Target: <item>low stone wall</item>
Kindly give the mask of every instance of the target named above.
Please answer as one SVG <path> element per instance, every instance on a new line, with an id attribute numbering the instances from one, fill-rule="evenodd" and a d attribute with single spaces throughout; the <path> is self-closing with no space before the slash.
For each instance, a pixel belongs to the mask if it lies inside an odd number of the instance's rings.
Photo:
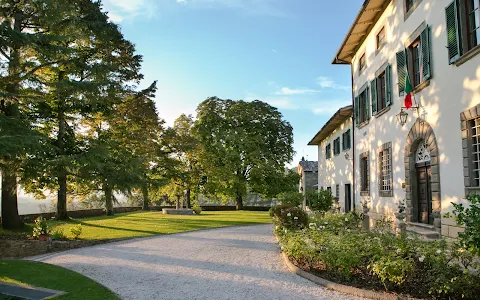
<path id="1" fill-rule="evenodd" d="M 53 252 L 57 252 L 62 251 L 101 244 L 105 243 L 110 241 L 85 241 L 81 240 L 75 241 L 54 241 L 46 242 L 48 241 L 28 240 L 5 240 L 1 239 L 0 242 L 0 259 L 15 258 L 21 258 L 45 254 Z"/>

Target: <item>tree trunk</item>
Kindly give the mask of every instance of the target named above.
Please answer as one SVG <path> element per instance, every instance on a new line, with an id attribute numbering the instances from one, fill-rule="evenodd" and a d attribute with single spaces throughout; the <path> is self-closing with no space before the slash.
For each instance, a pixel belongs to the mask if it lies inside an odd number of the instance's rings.
<path id="1" fill-rule="evenodd" d="M 23 223 L 19 217 L 17 199 L 17 181 L 16 176 L 14 172 L 8 173 L 4 171 L 2 173 L 2 194 L 1 192 L 2 199 L 1 203 L 2 225 L 3 229 L 17 229 L 23 227 Z"/>
<path id="2" fill-rule="evenodd" d="M 112 188 L 108 185 L 105 185 L 104 189 L 106 201 L 106 205 L 105 206 L 106 210 L 106 214 L 107 216 L 111 216 L 114 215 L 113 206 L 113 192 Z"/>
<path id="3" fill-rule="evenodd" d="M 243 210 L 243 197 L 241 192 L 237 192 L 236 199 L 236 210 Z"/>
<path id="4" fill-rule="evenodd" d="M 186 207 L 187 209 L 191 208 L 191 189 L 189 188 L 187 188 L 186 193 Z"/>
<path id="5" fill-rule="evenodd" d="M 67 203 L 67 175 L 66 168 L 61 161 L 61 165 L 58 168 L 58 175 L 57 179 L 58 181 L 59 189 L 57 193 L 57 214 L 56 216 L 57 220 L 68 220 Z M 59 95 L 58 99 L 59 103 L 58 122 L 57 144 L 58 144 L 59 151 L 58 155 L 62 157 L 65 153 L 66 122 L 65 117 L 63 106 L 63 99 Z M 60 70 L 59 74 L 58 81 L 62 81 L 64 76 L 64 72 Z"/>
<path id="6" fill-rule="evenodd" d="M 144 210 L 148 210 L 149 208 L 149 195 L 148 188 L 146 185 L 142 188 L 143 204 L 142 209 Z"/>
<path id="7" fill-rule="evenodd" d="M 12 153 L 11 157 L 5 157 L 4 159 L 7 166 L 2 169 L 2 194 L 1 202 L 2 227 L 6 229 L 14 229 L 22 227 L 23 225 L 18 213 L 17 184 L 17 172 L 16 167 L 12 167 L 12 165 L 16 165 L 15 161 L 16 153 Z M 20 45 L 13 45 L 10 51 L 10 56 L 8 68 L 8 74 L 11 79 L 17 78 L 19 74 L 20 54 Z M 15 100 L 9 101 L 1 100 L 1 109 L 3 112 L 5 117 L 13 118 L 17 118 L 20 116 L 19 107 Z M 16 11 L 15 13 L 13 29 L 19 33 L 22 31 L 21 27 L 24 19 L 22 11 Z M 19 84 L 15 83 L 7 83 L 6 89 L 9 94 L 13 96 L 17 95 Z"/>
<path id="8" fill-rule="evenodd" d="M 67 176 L 65 170 L 61 170 L 59 175 L 58 178 L 58 182 L 59 188 L 57 192 L 57 206 L 56 219 L 59 220 L 67 220 L 69 219 L 68 215 L 67 206 Z"/>

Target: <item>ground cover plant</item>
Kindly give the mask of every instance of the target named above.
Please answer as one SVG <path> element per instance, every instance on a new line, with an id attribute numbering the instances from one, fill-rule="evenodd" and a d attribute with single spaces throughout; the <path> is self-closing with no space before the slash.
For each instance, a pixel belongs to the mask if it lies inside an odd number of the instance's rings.
<path id="1" fill-rule="evenodd" d="M 68 294 L 54 298 L 59 300 L 64 299 L 74 300 L 78 299 L 101 300 L 119 299 L 116 295 L 105 287 L 86 277 L 77 273 L 57 266 L 36 262 L 17 260 L 10 260 L 6 261 L 0 261 L 0 281 L 23 285 L 28 285 L 67 292 Z"/>
<path id="2" fill-rule="evenodd" d="M 444 240 L 426 241 L 410 236 L 397 237 L 381 224 L 381 228 L 367 232 L 361 230 L 361 216 L 355 213 L 342 214 L 328 213 L 316 213 L 309 216 L 308 226 L 304 228 L 297 226 L 283 226 L 296 220 L 283 220 L 294 216 L 280 212 L 273 215 L 276 234 L 279 238 L 283 250 L 294 264 L 303 269 L 324 278 L 337 282 L 358 287 L 407 295 L 417 298 L 458 299 L 477 299 L 480 292 L 480 277 L 478 273 L 478 261 L 472 252 L 458 244 L 448 243 Z"/>
<path id="3" fill-rule="evenodd" d="M 68 221 L 61 221 L 49 220 L 48 225 L 52 233 L 55 232 L 61 240 L 64 236 L 72 237 L 71 229 L 77 224 L 81 224 L 81 234 L 78 239 L 85 240 L 100 240 L 148 236 L 160 234 L 169 234 L 202 229 L 231 226 L 272 223 L 267 212 L 243 211 L 207 211 L 197 215 L 164 215 L 160 212 L 141 212 L 123 213 L 112 216 L 105 216 L 89 218 L 76 219 L 72 219 Z M 13 239 L 25 237 L 32 234 L 32 224 L 27 224 L 23 230 L 12 231 L 0 229 L 0 237 Z"/>

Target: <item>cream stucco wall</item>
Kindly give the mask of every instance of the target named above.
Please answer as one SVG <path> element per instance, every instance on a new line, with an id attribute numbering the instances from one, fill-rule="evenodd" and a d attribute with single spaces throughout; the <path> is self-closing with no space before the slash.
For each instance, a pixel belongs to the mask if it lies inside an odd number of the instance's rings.
<path id="1" fill-rule="evenodd" d="M 396 201 L 405 198 L 405 190 L 401 187 L 405 180 L 404 150 L 407 136 L 417 116 L 410 111 L 407 124 L 402 127 L 396 122 L 396 115 L 403 105 L 403 98 L 398 95 L 396 53 L 405 47 L 404 43 L 417 28 L 424 22 L 431 27 L 432 51 L 432 78 L 429 86 L 414 96 L 426 110 L 425 120 L 431 125 L 436 136 L 439 154 L 440 171 L 441 215 L 452 210 L 451 202 L 462 202 L 465 194 L 463 171 L 462 145 L 460 121 L 460 113 L 480 103 L 480 54 L 459 66 L 448 64 L 445 9 L 453 0 L 424 0 L 408 18 L 404 20 L 404 0 L 393 0 L 354 57 L 354 87 L 355 95 L 364 84 L 374 78 L 377 70 L 388 61 L 392 66 L 393 104 L 389 111 L 378 117 L 371 117 L 369 124 L 359 129 L 355 129 L 356 147 L 356 162 L 355 167 L 356 177 L 359 179 L 358 154 L 370 150 L 370 181 L 372 213 L 391 215 L 396 208 Z M 394 197 L 379 197 L 377 177 L 377 147 L 388 142 L 392 142 Z M 375 35 L 382 26 L 385 25 L 387 44 L 376 54 Z M 442 218 L 442 235 L 456 236 L 458 230 L 452 220 Z M 359 74 L 357 67 L 358 58 L 366 51 L 367 68 Z M 356 195 L 357 209 L 361 200 L 369 197 L 360 197 L 360 185 L 356 184 Z"/>
<path id="2" fill-rule="evenodd" d="M 343 212 L 345 205 L 345 184 L 351 184 L 352 202 L 351 207 L 353 210 L 353 188 L 352 175 L 353 177 L 352 168 L 352 149 L 342 151 L 342 134 L 349 129 L 351 130 L 351 145 L 354 146 L 353 141 L 353 136 L 352 119 L 350 118 L 344 122 L 333 132 L 325 139 L 320 144 L 318 147 L 318 183 L 319 189 L 324 188 L 331 187 L 333 195 L 339 198 L 339 203 Z M 336 155 L 333 154 L 333 141 L 340 136 L 341 146 L 341 150 L 340 154 Z M 330 159 L 326 159 L 325 152 L 325 148 L 328 143 L 330 143 L 332 148 L 332 155 Z M 340 184 L 339 195 L 336 194 L 336 185 Z M 349 156 L 349 160 L 344 157 L 347 152 Z"/>

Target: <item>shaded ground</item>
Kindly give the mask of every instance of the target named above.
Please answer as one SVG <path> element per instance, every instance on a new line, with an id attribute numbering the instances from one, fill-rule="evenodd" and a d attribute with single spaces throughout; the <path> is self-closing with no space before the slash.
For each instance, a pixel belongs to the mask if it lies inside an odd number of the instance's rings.
<path id="1" fill-rule="evenodd" d="M 52 265 L 36 262 L 16 260 L 8 260 L 4 261 L 0 261 L 0 282 L 5 282 L 13 284 L 27 285 L 56 290 L 68 293 L 54 299 L 63 299 L 74 300 L 79 299 L 100 300 L 119 299 L 116 295 L 103 286 L 92 280 L 82 275 L 67 269 Z M 0 294 L 0 299 L 11 299 L 5 295 L 4 298 Z"/>
<path id="2" fill-rule="evenodd" d="M 74 250 L 52 255 L 36 258 L 37 260 L 65 267 L 85 275 L 108 287 L 125 299 L 291 299 L 354 299 L 349 296 L 327 290 L 288 271 L 281 260 L 280 252 L 273 236 L 271 224 L 254 226 L 225 228 L 138 239 Z"/>

